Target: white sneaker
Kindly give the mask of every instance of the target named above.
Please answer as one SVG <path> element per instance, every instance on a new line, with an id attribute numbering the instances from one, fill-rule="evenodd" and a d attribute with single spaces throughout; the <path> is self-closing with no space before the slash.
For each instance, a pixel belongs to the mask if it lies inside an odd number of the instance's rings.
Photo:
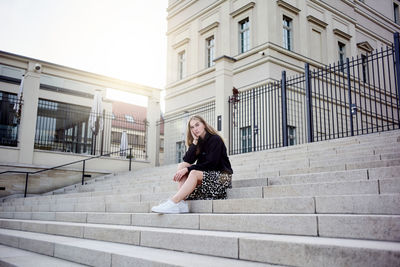
<path id="1" fill-rule="evenodd" d="M 187 213 L 189 212 L 189 208 L 187 202 L 183 200 L 182 200 L 176 204 L 180 205 L 179 206 L 180 213 Z"/>
<path id="2" fill-rule="evenodd" d="M 160 213 L 169 213 L 171 214 L 180 213 L 180 211 L 179 204 L 175 203 L 171 200 L 170 199 L 156 206 L 152 207 L 151 211 L 153 212 Z"/>

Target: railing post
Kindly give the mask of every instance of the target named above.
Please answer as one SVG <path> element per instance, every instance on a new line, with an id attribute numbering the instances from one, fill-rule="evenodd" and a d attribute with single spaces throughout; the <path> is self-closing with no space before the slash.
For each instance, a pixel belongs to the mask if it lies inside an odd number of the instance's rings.
<path id="1" fill-rule="evenodd" d="M 129 171 L 131 171 L 132 157 L 132 147 L 128 150 L 130 151 L 129 154 Z"/>
<path id="2" fill-rule="evenodd" d="M 396 32 L 394 34 L 394 43 L 395 63 L 396 75 L 397 85 L 396 83 L 397 91 L 397 100 L 398 108 L 400 108 L 400 39 L 399 34 L 400 33 Z M 400 119 L 399 121 L 399 128 L 400 126 Z"/>
<path id="3" fill-rule="evenodd" d="M 85 159 L 83 162 L 82 177 L 82 185 L 84 185 L 85 170 Z"/>
<path id="4" fill-rule="evenodd" d="M 27 171 L 26 176 L 26 182 L 25 187 L 24 198 L 26 198 L 27 192 L 28 182 L 29 174 Z"/>
<path id="5" fill-rule="evenodd" d="M 252 92 L 252 100 L 253 112 L 252 116 L 253 120 L 252 124 L 253 126 L 253 134 L 252 139 L 253 143 L 252 146 L 252 150 L 250 151 L 256 151 L 256 136 L 258 133 L 258 126 L 256 124 L 256 120 L 255 101 L 255 89 L 253 89 Z"/>
<path id="6" fill-rule="evenodd" d="M 307 129 L 308 135 L 307 133 L 309 143 L 313 142 L 313 131 L 312 102 L 312 96 L 311 85 L 310 74 L 309 65 L 307 62 L 305 65 L 305 81 L 306 89 L 305 87 L 306 95 L 306 111 Z"/>
<path id="7" fill-rule="evenodd" d="M 282 129 L 283 145 L 284 147 L 288 146 L 288 136 L 287 117 L 287 107 L 286 88 L 286 71 L 282 71 L 281 90 L 281 100 L 282 106 L 281 104 L 282 112 Z"/>
<path id="8" fill-rule="evenodd" d="M 354 131 L 352 106 L 351 88 L 350 70 L 349 58 L 346 58 L 347 79 L 348 94 L 349 106 L 350 126 L 351 136 L 354 136 Z"/>

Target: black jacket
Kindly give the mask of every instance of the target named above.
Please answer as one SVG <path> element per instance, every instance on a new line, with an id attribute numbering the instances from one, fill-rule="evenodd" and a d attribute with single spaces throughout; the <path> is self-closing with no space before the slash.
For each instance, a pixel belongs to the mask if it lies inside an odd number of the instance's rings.
<path id="1" fill-rule="evenodd" d="M 184 161 L 193 165 L 188 168 L 189 172 L 192 170 L 209 171 L 217 171 L 226 172 L 232 174 L 233 172 L 229 159 L 227 155 L 226 147 L 223 141 L 219 135 L 213 135 L 207 132 L 204 139 L 199 138 L 198 145 L 193 145 L 195 144 L 190 145 L 188 150 L 185 154 L 183 158 Z M 196 155 L 196 152 L 199 147 L 200 154 Z M 196 164 L 193 163 L 197 160 Z"/>

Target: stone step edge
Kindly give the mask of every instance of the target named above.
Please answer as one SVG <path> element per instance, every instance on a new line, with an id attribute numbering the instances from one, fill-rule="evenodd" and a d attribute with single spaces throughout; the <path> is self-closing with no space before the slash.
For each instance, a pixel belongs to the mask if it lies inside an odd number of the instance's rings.
<path id="1" fill-rule="evenodd" d="M 267 183 L 263 185 L 251 186 L 242 186 L 232 187 L 231 191 L 232 190 L 239 190 L 245 188 L 252 189 L 256 188 L 271 187 L 286 187 L 293 186 L 316 185 L 328 185 L 346 183 L 355 183 L 359 182 L 374 183 L 383 181 L 397 179 L 392 177 L 390 178 L 386 177 L 379 179 L 359 179 L 351 180 L 353 179 L 348 180 L 346 179 L 329 182 L 330 181 L 324 181 L 318 182 L 316 181 L 300 183 L 275 184 L 270 185 L 269 182 L 270 179 L 280 179 L 278 178 L 260 178 L 245 180 L 247 179 L 236 180 L 239 181 L 248 181 L 252 180 L 253 181 L 265 179 Z M 84 196 L 68 197 L 53 199 L 55 198 L 50 199 L 51 204 L 56 204 L 55 200 L 56 201 L 61 199 L 66 200 L 71 198 L 75 199 L 84 198 L 104 198 L 105 204 L 110 203 L 105 201 L 105 197 L 109 198 L 113 196 L 121 196 L 121 194 L 109 194 L 111 195 L 97 196 Z M 177 191 L 159 191 L 161 192 L 146 193 L 140 194 L 136 193 L 128 194 L 122 194 L 128 196 L 126 197 L 133 196 L 137 196 L 141 198 L 142 195 L 170 194 L 173 195 Z M 19 204 L 25 205 L 27 203 L 14 203 Z M 36 204 L 41 204 L 34 201 L 32 201 Z M 94 200 L 98 201 L 99 199 Z"/>
<path id="2" fill-rule="evenodd" d="M 197 212 L 198 213 L 209 213 L 204 210 L 211 210 L 212 213 L 237 213 L 235 212 L 215 212 L 215 201 L 219 204 L 223 202 L 232 202 L 236 203 L 239 201 L 242 203 L 256 200 L 257 201 L 266 201 L 270 202 L 283 200 L 281 201 L 312 201 L 314 208 L 314 213 L 318 213 L 315 206 L 318 205 L 319 199 L 336 199 L 339 197 L 369 197 L 373 198 L 378 197 L 400 197 L 400 193 L 390 193 L 386 194 L 370 194 L 348 195 L 317 196 L 311 197 L 313 196 L 289 197 L 253 198 L 238 198 L 234 199 L 212 200 L 194 200 L 188 201 L 189 205 L 189 209 L 190 211 L 193 204 L 196 207 L 195 210 L 199 210 L 198 206 L 205 206 L 199 209 L 203 211 Z M 140 212 L 142 213 L 146 213 L 150 212 L 150 208 L 154 205 L 160 204 L 156 201 L 136 202 L 127 202 L 119 202 L 120 204 L 127 205 L 133 205 L 137 204 L 146 206 L 146 212 Z M 30 211 L 15 211 L 1 211 L 0 213 L 19 212 L 32 212 Z M 96 212 L 102 212 L 119 213 L 121 212 L 109 211 L 103 210 L 105 211 L 93 211 Z M 82 212 L 79 210 L 65 210 L 65 212 Z M 51 212 L 58 212 L 56 211 L 48 211 Z M 284 213 L 290 213 L 290 212 L 281 212 Z M 89 211 L 82 211 L 85 212 L 91 212 Z M 308 212 L 302 212 L 305 213 L 310 213 Z M 298 212 L 291 212 L 294 213 Z"/>
<path id="3" fill-rule="evenodd" d="M 357 243 L 357 248 L 379 249 L 384 250 L 390 248 L 395 248 L 394 251 L 400 253 L 400 243 L 393 241 L 369 240 L 346 238 L 324 237 L 296 235 L 244 233 L 216 231 L 202 230 L 174 229 L 158 229 L 147 227 L 142 227 L 124 226 L 125 230 L 130 232 L 137 233 L 136 240 L 129 240 L 130 243 L 125 243 L 130 245 L 181 251 L 205 255 L 232 258 L 238 258 L 238 249 L 237 245 L 243 240 L 260 240 L 264 239 L 275 240 L 284 239 L 289 242 L 296 240 L 310 244 L 318 244 L 325 243 L 334 244 L 340 247 L 351 247 L 355 249 L 351 244 Z M 96 239 L 95 235 L 93 231 L 101 230 L 99 225 L 86 225 L 82 231 L 89 231 L 89 238 L 83 232 L 81 236 L 65 236 L 76 238 L 83 240 L 92 240 L 110 242 L 120 244 L 117 240 L 108 240 Z M 214 246 L 217 240 L 227 245 L 219 251 L 215 251 L 214 247 L 210 252 L 208 247 L 202 249 L 196 246 L 200 243 L 204 246 Z M 12 230 L 24 233 L 38 233 L 60 237 L 51 233 L 47 233 L 18 230 Z M 114 227 L 106 226 L 109 231 L 108 239 L 114 239 L 115 232 L 111 231 Z M 66 223 L 50 223 L 68 228 Z M 192 242 L 193 246 L 188 244 L 182 245 L 189 240 Z M 0 229 L 0 238 L 1 236 L 1 230 L 10 230 L 8 229 Z M 170 244 L 172 238 L 175 241 Z M 47 224 L 48 222 L 44 222 L 41 224 Z M 75 224 L 78 228 L 80 224 Z M 106 237 L 99 237 L 105 239 Z"/>
<path id="4" fill-rule="evenodd" d="M 208 267 L 211 262 L 215 266 L 265 266 L 254 262 L 245 260 L 224 258 L 215 256 L 211 256 L 157 248 L 146 247 L 115 243 L 110 242 L 52 235 L 40 233 L 26 232 L 4 229 L 0 229 L 0 236 L 4 237 L 11 243 L 3 245 L 13 247 L 17 247 L 24 250 L 43 254 L 92 266 L 116 266 L 121 265 L 128 266 L 149 265 L 153 264 L 165 266 L 191 266 L 191 261 L 193 260 Z M 3 239 L 0 239 L 1 244 Z"/>
<path id="5" fill-rule="evenodd" d="M 161 215 L 166 218 L 163 222 L 158 214 L 128 214 L 117 214 L 118 217 L 113 220 L 109 218 L 109 222 L 96 218 L 92 218 L 87 213 L 85 217 L 74 221 L 63 218 L 58 219 L 54 216 L 54 220 L 47 218 L 37 219 L 39 218 L 29 218 L 0 219 L 0 227 L 7 229 L 22 230 L 22 224 L 26 224 L 41 225 L 48 230 L 48 225 L 60 225 L 76 227 L 84 227 L 82 231 L 87 227 L 92 227 L 110 229 L 129 230 L 123 227 L 134 227 L 130 230 L 140 231 L 142 230 L 169 229 L 182 229 L 200 231 L 212 231 L 242 233 L 269 234 L 299 235 L 306 236 L 357 239 L 400 241 L 400 235 L 383 236 L 379 231 L 360 235 L 356 230 L 354 235 L 353 230 L 350 235 L 342 231 L 332 232 L 320 229 L 326 229 L 330 227 L 327 221 L 333 219 L 339 221 L 347 220 L 354 221 L 361 223 L 368 222 L 363 230 L 374 228 L 378 220 L 384 222 L 397 220 L 400 223 L 400 215 L 370 215 L 336 214 L 193 214 L 187 215 L 183 214 L 170 216 Z M 226 220 L 235 220 L 235 218 L 244 219 L 244 218 L 261 220 L 276 225 L 265 228 L 259 226 L 257 221 L 249 221 L 245 229 L 240 226 L 235 226 L 227 225 Z M 223 224 L 216 226 L 212 226 L 204 220 L 210 220 L 213 216 L 215 220 L 223 220 Z M 294 229 L 297 224 L 306 223 L 307 226 L 298 227 Z M 391 227 L 399 230 L 400 226 L 392 223 Z M 176 224 L 176 220 L 179 219 L 184 222 Z M 126 221 L 115 223 L 116 219 Z M 104 215 L 104 213 L 94 213 L 94 215 Z M 123 218 L 120 215 L 128 215 Z M 372 218 L 373 222 L 367 220 Z"/>
<path id="6" fill-rule="evenodd" d="M 5 245 L 0 245 L 0 255 L 4 256 L 0 256 L 0 266 L 7 267 L 16 266 L 21 267 L 44 266 L 71 267 L 88 267 L 85 265 L 46 255 L 25 250 L 13 247 L 3 246 Z"/>

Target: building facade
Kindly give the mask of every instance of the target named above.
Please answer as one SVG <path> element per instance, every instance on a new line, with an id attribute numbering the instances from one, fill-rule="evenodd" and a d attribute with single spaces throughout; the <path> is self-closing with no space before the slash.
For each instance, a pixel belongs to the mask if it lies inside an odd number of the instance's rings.
<path id="1" fill-rule="evenodd" d="M 186 124 L 184 113 L 188 114 L 192 110 L 207 105 L 215 105 L 215 112 L 212 116 L 211 123 L 218 128 L 225 140 L 229 140 L 230 113 L 228 100 L 234 87 L 243 92 L 252 88 L 278 81 L 284 69 L 288 76 L 304 73 L 304 66 L 306 62 L 312 67 L 320 68 L 332 63 L 344 64 L 347 58 L 363 55 L 367 56 L 374 51 L 383 49 L 393 43 L 393 33 L 400 31 L 398 15 L 398 0 L 384 0 L 380 1 L 366 0 L 334 0 L 330 1 L 308 0 L 215 0 L 170 0 L 168 10 L 168 58 L 165 117 L 179 117 L 182 123 L 173 122 L 177 125 Z M 180 139 L 176 137 L 176 132 L 182 132 L 184 127 L 174 126 L 165 124 L 165 161 L 171 163 L 176 161 Z"/>
<path id="2" fill-rule="evenodd" d="M 116 145 L 118 135 L 121 144 L 121 136 L 117 132 L 127 131 L 128 149 L 130 144 L 133 149 L 134 168 L 140 168 L 157 164 L 159 155 L 156 147 L 159 136 L 157 132 L 156 122 L 160 117 L 160 89 L 145 86 L 71 68 L 35 59 L 0 51 L 0 63 L 1 131 L 0 162 L 9 169 L 15 167 L 28 167 L 35 168 L 39 166 L 51 167 L 76 160 L 84 159 L 96 155 L 105 154 L 119 151 L 120 145 Z M 106 94 L 107 88 L 133 93 L 148 97 L 148 109 L 140 110 L 137 121 L 132 121 L 134 110 L 129 114 L 113 114 L 113 101 L 107 98 Z M 115 171 L 127 169 L 126 158 L 113 153 L 109 158 L 91 162 L 88 167 L 93 170 L 108 170 Z M 95 114 L 91 112 L 95 95 L 99 95 L 102 100 L 102 110 Z M 97 119 L 91 124 L 92 115 Z"/>

